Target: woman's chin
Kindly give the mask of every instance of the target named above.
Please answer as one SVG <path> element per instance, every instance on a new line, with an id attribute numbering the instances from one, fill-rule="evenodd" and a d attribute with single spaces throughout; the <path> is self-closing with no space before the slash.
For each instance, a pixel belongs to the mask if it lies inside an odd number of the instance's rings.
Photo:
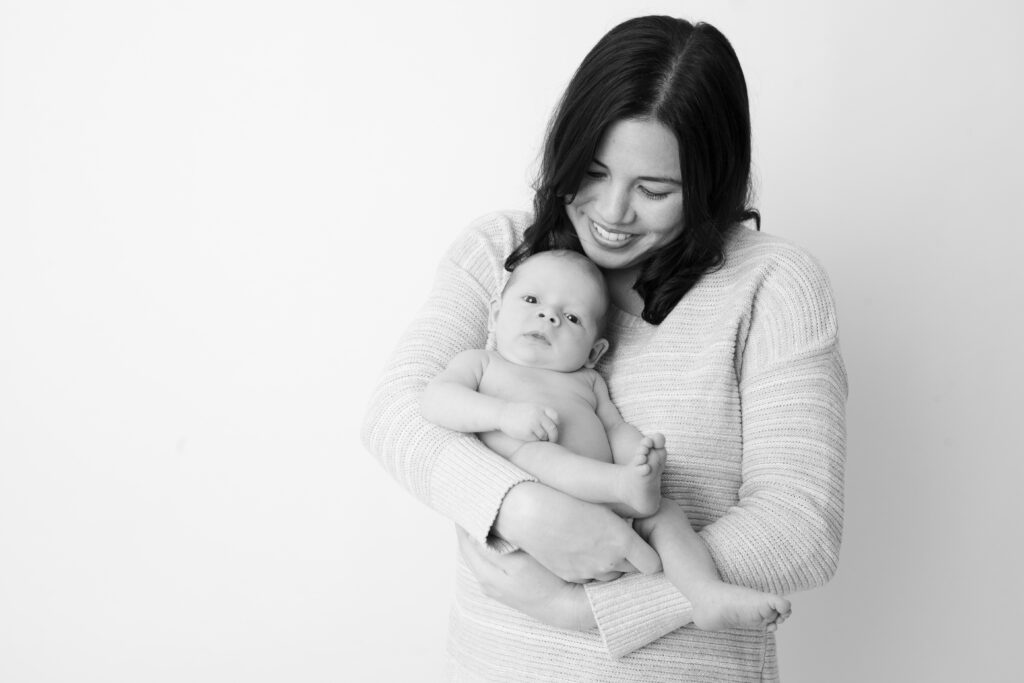
<path id="1" fill-rule="evenodd" d="M 605 247 L 598 243 L 589 240 L 581 242 L 584 253 L 588 258 L 601 268 L 607 270 L 616 270 L 628 268 L 636 264 L 639 259 L 631 248 L 623 248 L 613 249 Z"/>

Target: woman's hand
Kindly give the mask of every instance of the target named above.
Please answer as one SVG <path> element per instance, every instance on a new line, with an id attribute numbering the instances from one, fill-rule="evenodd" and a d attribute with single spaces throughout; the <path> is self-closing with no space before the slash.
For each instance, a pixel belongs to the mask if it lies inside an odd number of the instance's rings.
<path id="1" fill-rule="evenodd" d="M 660 557 L 627 522 L 606 507 L 581 501 L 536 482 L 524 482 L 513 487 L 505 497 L 494 525 L 494 530 L 499 536 L 521 548 L 560 579 L 571 582 L 582 583 L 594 579 L 604 581 L 616 578 L 622 573 L 636 571 L 653 573 L 661 570 Z"/>
<path id="2" fill-rule="evenodd" d="M 501 556 L 480 547 L 461 527 L 456 527 L 461 553 L 467 564 L 476 576 L 485 595 L 547 624 L 568 630 L 589 630 L 597 626 L 582 584 L 565 582 L 550 572 L 521 550 Z"/>

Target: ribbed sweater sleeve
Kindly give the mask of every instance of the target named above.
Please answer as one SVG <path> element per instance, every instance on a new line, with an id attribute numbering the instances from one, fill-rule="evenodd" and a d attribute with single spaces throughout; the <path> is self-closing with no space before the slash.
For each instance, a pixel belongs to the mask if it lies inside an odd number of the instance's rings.
<path id="1" fill-rule="evenodd" d="M 838 561 L 843 519 L 843 488 L 846 445 L 845 412 L 847 377 L 840 353 L 834 303 L 826 274 L 809 255 L 793 248 L 766 274 L 756 293 L 738 365 L 742 411 L 743 463 L 738 503 L 728 513 L 703 529 L 701 533 L 724 580 L 760 590 L 786 594 L 823 585 L 834 574 Z"/>
<path id="2" fill-rule="evenodd" d="M 416 497 L 469 532 L 479 543 L 485 543 L 504 496 L 516 484 L 534 479 L 482 445 L 475 435 L 460 434 L 434 425 L 421 418 L 419 400 L 425 385 L 446 367 L 450 359 L 465 349 L 484 348 L 487 341 L 488 304 L 502 281 L 502 257 L 494 251 L 510 249 L 514 233 L 509 217 L 495 215 L 478 220 L 450 249 L 440 265 L 426 304 L 401 338 L 372 395 L 361 433 L 366 446 L 380 461 L 387 471 Z M 485 227 L 490 233 L 507 234 L 508 245 L 495 244 L 485 238 Z"/>
<path id="3" fill-rule="evenodd" d="M 845 427 L 846 374 L 839 352 L 834 304 L 827 276 L 814 260 L 799 249 L 783 246 L 770 268 L 765 269 L 749 299 L 749 310 L 736 345 L 736 365 L 739 381 L 743 444 L 742 481 L 735 506 L 700 532 L 724 581 L 765 591 L 786 594 L 824 584 L 836 570 L 842 530 Z M 629 575 L 612 582 L 588 584 L 587 591 L 604 643 L 613 657 L 621 657 L 690 622 L 690 603 L 660 574 L 652 576 Z"/>
<path id="4" fill-rule="evenodd" d="M 691 622 L 691 604 L 665 577 L 662 572 L 654 575 L 630 574 L 609 582 L 593 582 L 585 585 L 585 589 L 603 641 L 611 658 L 619 658 L 634 651 Z"/>

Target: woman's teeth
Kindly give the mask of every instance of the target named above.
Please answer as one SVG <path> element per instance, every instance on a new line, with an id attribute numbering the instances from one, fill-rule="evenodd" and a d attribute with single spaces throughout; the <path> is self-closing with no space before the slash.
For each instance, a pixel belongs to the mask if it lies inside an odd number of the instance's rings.
<path id="1" fill-rule="evenodd" d="M 613 232 L 606 229 L 594 221 L 591 221 L 591 225 L 593 230 L 598 237 L 610 242 L 624 242 L 634 236 L 627 233 Z"/>

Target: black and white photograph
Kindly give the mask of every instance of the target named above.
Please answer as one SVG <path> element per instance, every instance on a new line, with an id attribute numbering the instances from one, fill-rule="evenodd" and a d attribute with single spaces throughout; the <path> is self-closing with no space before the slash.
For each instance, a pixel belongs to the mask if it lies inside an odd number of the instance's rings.
<path id="1" fill-rule="evenodd" d="M 1024 432 L 1015 427 L 1024 381 L 1020 193 L 1024 183 L 1024 8 L 1007 0 L 970 3 L 706 0 L 439 2 L 0 0 L 0 679 L 3 683 L 564 682 L 1008 683 L 1022 680 L 1014 653 L 1022 636 Z"/>

